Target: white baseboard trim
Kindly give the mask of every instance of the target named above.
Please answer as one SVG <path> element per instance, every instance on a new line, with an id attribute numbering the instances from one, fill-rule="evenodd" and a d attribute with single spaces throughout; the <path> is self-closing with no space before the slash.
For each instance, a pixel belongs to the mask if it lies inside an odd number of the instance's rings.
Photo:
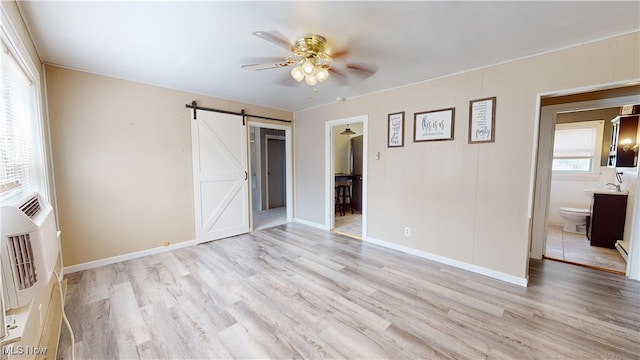
<path id="1" fill-rule="evenodd" d="M 330 230 L 326 225 L 308 221 L 303 219 L 298 218 L 294 218 L 293 220 L 294 222 L 309 226 L 323 230 Z"/>
<path id="2" fill-rule="evenodd" d="M 528 277 L 524 278 L 519 277 L 493 270 L 456 260 L 433 254 L 405 246 L 369 237 L 362 239 L 367 242 L 403 252 L 409 254 L 417 256 L 451 266 L 476 273 L 523 287 L 527 287 L 528 283 Z"/>
<path id="3" fill-rule="evenodd" d="M 188 241 L 180 242 L 166 246 L 158 247 L 140 251 L 130 253 L 107 258 L 69 266 L 63 268 L 63 274 L 68 274 L 76 272 L 95 268 L 120 262 L 139 258 L 150 255 L 171 251 L 177 249 L 199 244 L 194 240 L 190 240 Z"/>

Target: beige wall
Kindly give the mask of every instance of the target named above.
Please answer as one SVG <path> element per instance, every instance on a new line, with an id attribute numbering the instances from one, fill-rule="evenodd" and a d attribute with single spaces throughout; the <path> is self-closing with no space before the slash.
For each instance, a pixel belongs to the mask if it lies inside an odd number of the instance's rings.
<path id="1" fill-rule="evenodd" d="M 62 232 L 65 267 L 162 246 L 164 242 L 176 243 L 195 239 L 191 151 L 190 114 L 185 105 L 195 99 L 200 106 L 236 111 L 244 108 L 248 113 L 286 119 L 292 119 L 291 113 L 244 104 L 47 65 L 46 70 L 52 144 L 60 225 Z"/>
<path id="2" fill-rule="evenodd" d="M 639 32 L 568 49 L 379 93 L 296 113 L 295 137 L 296 218 L 325 226 L 325 178 L 324 139 L 316 135 L 324 132 L 324 122 L 365 114 L 369 116 L 368 191 L 368 237 L 389 242 L 522 278 L 527 276 L 529 241 L 529 198 L 537 98 L 539 94 L 640 78 Z M 456 107 L 455 141 L 412 143 L 414 112 Z M 497 96 L 496 142 L 487 144 L 467 144 L 469 100 Z M 386 148 L 387 113 L 406 111 L 405 146 L 401 148 Z M 404 227 L 412 227 L 411 238 L 403 235 Z M 375 152 L 381 152 L 380 160 L 373 160 Z"/>

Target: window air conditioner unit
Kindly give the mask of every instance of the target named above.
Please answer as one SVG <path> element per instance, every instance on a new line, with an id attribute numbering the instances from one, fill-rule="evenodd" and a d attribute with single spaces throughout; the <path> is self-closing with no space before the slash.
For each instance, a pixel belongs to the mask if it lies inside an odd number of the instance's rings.
<path id="1" fill-rule="evenodd" d="M 15 309 L 29 304 L 49 282 L 54 269 L 60 248 L 54 214 L 51 206 L 39 193 L 31 192 L 18 198 L 3 203 L 0 207 L 1 232 L 0 249 L 3 291 L 6 309 Z"/>

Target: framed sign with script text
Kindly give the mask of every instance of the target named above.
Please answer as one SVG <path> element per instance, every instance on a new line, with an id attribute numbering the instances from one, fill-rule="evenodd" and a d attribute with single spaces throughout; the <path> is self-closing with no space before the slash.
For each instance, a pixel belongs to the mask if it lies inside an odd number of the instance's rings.
<path id="1" fill-rule="evenodd" d="M 388 114 L 388 147 L 404 147 L 404 112 L 399 112 L 397 113 Z"/>
<path id="2" fill-rule="evenodd" d="M 468 143 L 486 143 L 495 141 L 495 123 L 496 101 L 496 97 L 490 97 L 492 98 L 487 98 L 470 101 L 469 116 L 469 136 Z"/>
<path id="3" fill-rule="evenodd" d="M 414 113 L 414 142 L 440 140 L 454 140 L 454 130 L 455 108 L 448 108 L 446 109 Z"/>

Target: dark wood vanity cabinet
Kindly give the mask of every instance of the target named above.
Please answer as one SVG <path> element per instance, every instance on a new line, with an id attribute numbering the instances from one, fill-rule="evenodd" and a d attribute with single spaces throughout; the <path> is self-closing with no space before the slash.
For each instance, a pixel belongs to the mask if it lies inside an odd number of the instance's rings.
<path id="1" fill-rule="evenodd" d="M 615 248 L 616 241 L 623 239 L 627 202 L 627 195 L 619 195 L 603 194 L 595 193 L 592 199 L 590 219 L 587 231 L 587 236 L 590 241 L 590 245 L 609 248 Z"/>

